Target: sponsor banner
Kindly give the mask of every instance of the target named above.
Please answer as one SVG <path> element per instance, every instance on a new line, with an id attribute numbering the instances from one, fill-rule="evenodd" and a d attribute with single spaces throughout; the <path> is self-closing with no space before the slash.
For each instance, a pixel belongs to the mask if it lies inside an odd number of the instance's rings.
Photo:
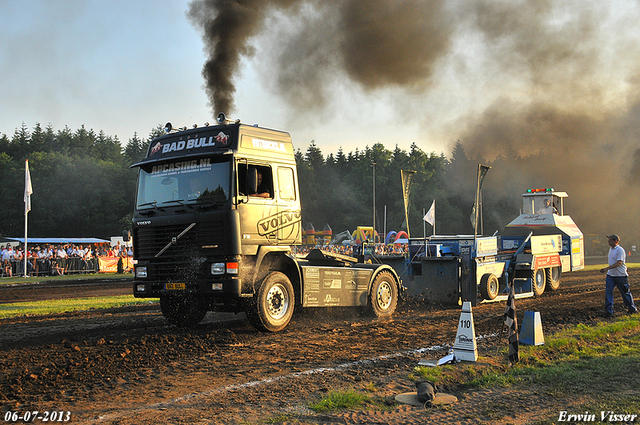
<path id="1" fill-rule="evenodd" d="M 562 239 L 561 235 L 540 235 L 536 236 L 531 236 L 531 252 L 535 255 L 539 254 L 556 253 L 562 251 Z"/>
<path id="2" fill-rule="evenodd" d="M 178 161 L 153 166 L 151 173 L 152 175 L 177 174 L 206 170 L 211 169 L 211 158 L 203 158 L 199 159 Z"/>
<path id="3" fill-rule="evenodd" d="M 493 262 L 491 263 L 477 264 L 476 269 L 476 276 L 477 284 L 479 284 L 483 275 L 488 274 L 493 274 L 499 278 L 502 276 L 504 270 L 505 262 Z"/>
<path id="4" fill-rule="evenodd" d="M 497 237 L 488 237 L 484 238 L 478 238 L 476 241 L 476 257 L 483 257 L 487 256 L 496 255 L 498 250 L 497 241 Z"/>
<path id="5" fill-rule="evenodd" d="M 556 255 L 550 255 L 536 256 L 535 261 L 535 269 L 542 268 L 561 266 L 561 261 L 559 255 L 555 254 Z"/>
<path id="6" fill-rule="evenodd" d="M 120 258 L 122 259 L 123 269 L 124 270 L 133 268 L 133 258 L 129 257 L 98 257 L 99 261 L 99 273 L 117 273 L 117 265 Z"/>

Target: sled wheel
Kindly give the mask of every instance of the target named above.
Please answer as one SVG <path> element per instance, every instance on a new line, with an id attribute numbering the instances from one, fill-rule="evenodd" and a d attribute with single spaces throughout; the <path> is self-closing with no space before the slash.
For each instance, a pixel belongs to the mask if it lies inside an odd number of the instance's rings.
<path id="1" fill-rule="evenodd" d="M 499 281 L 497 277 L 493 274 L 486 274 L 481 277 L 480 286 L 480 293 L 483 299 L 489 300 L 493 300 L 497 297 L 499 290 Z"/>
<path id="2" fill-rule="evenodd" d="M 546 290 L 554 291 L 558 290 L 560 285 L 561 275 L 561 269 L 558 265 L 558 267 L 553 267 L 546 270 L 546 281 L 547 283 Z"/>
<path id="3" fill-rule="evenodd" d="M 372 285 L 370 295 L 370 303 L 373 314 L 378 317 L 388 317 L 392 315 L 396 309 L 398 300 L 398 286 L 396 281 L 392 274 L 386 271 L 378 274 L 375 278 Z"/>
<path id="4" fill-rule="evenodd" d="M 546 274 L 545 269 L 537 269 L 533 270 L 531 275 L 532 279 L 532 288 L 535 295 L 538 296 L 542 295 L 545 289 L 546 283 Z"/>

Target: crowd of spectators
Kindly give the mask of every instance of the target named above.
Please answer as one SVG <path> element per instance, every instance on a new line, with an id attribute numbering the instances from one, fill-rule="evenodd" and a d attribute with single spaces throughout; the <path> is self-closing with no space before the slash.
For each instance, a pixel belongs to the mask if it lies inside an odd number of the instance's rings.
<path id="1" fill-rule="evenodd" d="M 24 276 L 25 256 L 28 276 L 59 275 L 85 273 L 96 273 L 100 271 L 99 257 L 132 257 L 131 247 L 121 246 L 118 242 L 116 246 L 102 245 L 61 244 L 57 245 L 51 244 L 28 246 L 28 250 L 25 254 L 23 244 L 12 247 L 9 243 L 1 247 L 0 255 L 2 263 L 0 271 L 0 277 Z"/>

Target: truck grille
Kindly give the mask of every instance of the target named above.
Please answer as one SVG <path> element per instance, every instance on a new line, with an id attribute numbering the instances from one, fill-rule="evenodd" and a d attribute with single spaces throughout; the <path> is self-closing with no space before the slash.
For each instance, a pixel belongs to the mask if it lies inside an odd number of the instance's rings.
<path id="1" fill-rule="evenodd" d="M 158 259 L 163 262 L 182 261 L 203 255 L 201 247 L 219 246 L 216 250 L 222 250 L 224 245 L 224 233 L 221 220 L 220 222 L 210 222 L 198 223 L 164 252 Z M 134 240 L 137 259 L 153 259 L 162 249 L 187 228 L 188 224 L 138 228 Z M 211 256 L 211 249 L 207 249 L 207 254 Z"/>

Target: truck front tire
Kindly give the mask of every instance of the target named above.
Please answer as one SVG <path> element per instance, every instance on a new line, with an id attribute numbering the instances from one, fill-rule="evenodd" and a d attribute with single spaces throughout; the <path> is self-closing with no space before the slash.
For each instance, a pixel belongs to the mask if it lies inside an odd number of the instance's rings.
<path id="1" fill-rule="evenodd" d="M 396 281 L 392 274 L 386 271 L 378 274 L 375 278 L 372 285 L 370 295 L 370 303 L 372 311 L 378 317 L 390 317 L 396 310 L 398 299 L 398 286 Z"/>
<path id="2" fill-rule="evenodd" d="M 277 332 L 283 330 L 289 323 L 293 314 L 295 302 L 295 296 L 293 287 L 288 277 L 284 274 L 280 272 L 272 272 L 263 279 L 257 292 L 254 296 L 253 301 L 249 303 L 246 313 L 249 321 L 254 327 L 261 331 Z"/>
<path id="3" fill-rule="evenodd" d="M 196 325 L 205 317 L 207 310 L 197 299 L 184 295 L 163 295 L 160 299 L 161 310 L 163 315 L 167 320 L 171 324 L 182 327 L 187 327 Z"/>

